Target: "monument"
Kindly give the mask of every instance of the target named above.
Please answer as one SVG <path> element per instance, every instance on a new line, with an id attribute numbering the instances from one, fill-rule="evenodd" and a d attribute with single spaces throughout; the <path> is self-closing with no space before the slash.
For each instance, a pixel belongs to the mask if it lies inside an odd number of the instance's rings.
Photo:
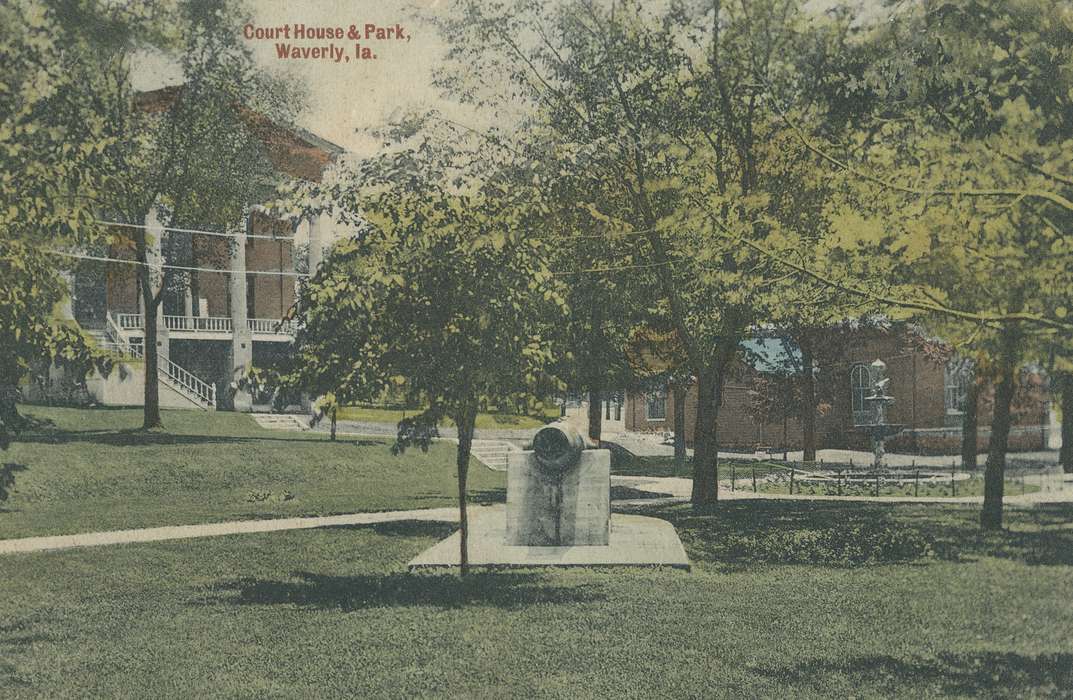
<path id="1" fill-rule="evenodd" d="M 514 453 L 508 457 L 507 498 L 507 543 L 513 545 L 544 546 L 587 545 L 608 545 L 610 537 L 610 450 L 586 450 L 584 439 L 571 427 L 544 427 L 533 437 L 533 451 Z"/>
<path id="2" fill-rule="evenodd" d="M 474 568 L 609 566 L 639 566 L 690 569 L 689 559 L 671 522 L 658 518 L 611 512 L 611 452 L 605 449 L 588 449 L 582 436 L 570 427 L 562 424 L 543 427 L 534 437 L 530 450 L 517 450 L 508 456 L 506 505 L 470 510 L 469 563 Z M 417 556 L 408 564 L 410 571 L 445 569 L 459 566 L 459 536 L 457 532 Z"/>

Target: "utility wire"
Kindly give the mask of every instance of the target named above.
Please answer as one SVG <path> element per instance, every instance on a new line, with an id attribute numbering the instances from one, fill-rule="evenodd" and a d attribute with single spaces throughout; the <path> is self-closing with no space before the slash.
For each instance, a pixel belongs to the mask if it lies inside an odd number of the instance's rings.
<path id="1" fill-rule="evenodd" d="M 168 264 L 157 264 L 132 260 L 79 254 L 45 248 L 42 252 L 71 258 L 88 260 L 145 266 L 154 269 L 171 269 L 195 272 L 220 273 L 232 273 L 231 269 L 193 267 Z M 244 274 L 251 274 L 303 278 L 307 278 L 311 275 L 303 273 L 284 271 L 260 270 L 245 270 Z"/>
<path id="2" fill-rule="evenodd" d="M 95 223 L 103 225 L 143 229 L 157 228 L 169 232 L 173 232 L 197 234 L 229 238 L 235 238 L 244 237 L 248 239 L 263 239 L 277 241 L 293 241 L 295 236 L 278 236 L 247 234 L 246 235 L 204 230 L 179 228 L 166 226 L 150 227 L 143 225 L 103 220 L 95 220 Z"/>

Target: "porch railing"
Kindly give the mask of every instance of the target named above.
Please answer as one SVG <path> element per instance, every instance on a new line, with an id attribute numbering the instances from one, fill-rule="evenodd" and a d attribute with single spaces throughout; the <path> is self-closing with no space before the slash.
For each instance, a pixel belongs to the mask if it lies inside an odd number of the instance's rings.
<path id="1" fill-rule="evenodd" d="M 164 315 L 164 325 L 168 330 L 197 332 L 228 333 L 232 332 L 232 323 L 230 317 L 198 317 L 171 315 Z"/>
<path id="2" fill-rule="evenodd" d="M 200 333 L 229 333 L 233 331 L 232 320 L 228 317 L 207 317 L 172 315 L 164 315 L 164 327 L 170 331 Z M 255 319 L 247 319 L 248 326 L 253 333 L 275 335 L 294 335 L 294 321 L 275 319 Z M 117 332 L 144 329 L 144 315 L 135 313 L 118 313 L 113 323 Z"/>

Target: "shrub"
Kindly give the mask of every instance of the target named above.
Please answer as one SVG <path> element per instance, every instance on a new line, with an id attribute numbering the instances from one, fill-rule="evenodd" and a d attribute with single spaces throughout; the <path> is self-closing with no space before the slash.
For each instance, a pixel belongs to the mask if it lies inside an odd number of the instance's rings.
<path id="1" fill-rule="evenodd" d="M 908 561 L 934 555 L 933 543 L 918 531 L 890 526 L 865 528 L 857 527 L 817 530 L 778 530 L 741 538 L 729 544 L 731 558 L 778 563 L 819 563 L 853 565 Z"/>

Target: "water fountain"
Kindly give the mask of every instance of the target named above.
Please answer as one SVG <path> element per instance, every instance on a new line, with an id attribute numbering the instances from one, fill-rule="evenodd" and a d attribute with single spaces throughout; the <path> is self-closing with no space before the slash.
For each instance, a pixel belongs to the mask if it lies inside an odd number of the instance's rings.
<path id="1" fill-rule="evenodd" d="M 869 406 L 872 418 L 871 424 L 859 427 L 871 437 L 874 456 L 874 469 L 878 470 L 883 468 L 883 462 L 885 451 L 885 441 L 903 430 L 905 425 L 887 423 L 887 408 L 895 402 L 894 398 L 887 393 L 890 380 L 886 375 L 887 365 L 877 358 L 869 367 L 869 379 L 872 385 L 872 395 L 864 397 L 865 404 Z"/>

